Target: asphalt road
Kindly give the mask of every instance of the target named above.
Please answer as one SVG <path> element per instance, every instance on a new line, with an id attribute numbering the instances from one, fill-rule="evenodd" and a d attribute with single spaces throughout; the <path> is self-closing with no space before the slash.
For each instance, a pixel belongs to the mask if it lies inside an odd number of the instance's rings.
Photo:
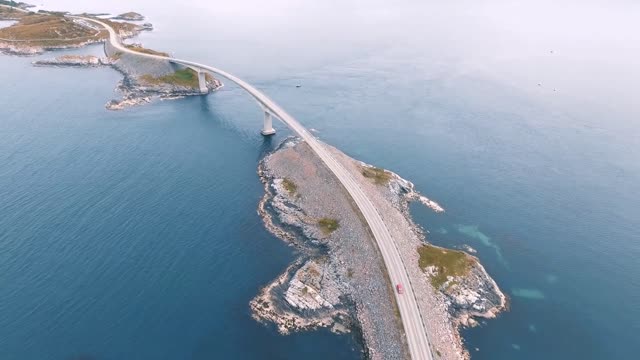
<path id="1" fill-rule="evenodd" d="M 111 27 L 100 21 L 87 18 L 81 18 L 102 25 L 110 32 L 110 44 L 120 51 L 161 60 L 167 60 L 193 68 L 205 70 L 234 82 L 246 91 L 265 108 L 291 128 L 299 137 L 303 139 L 334 174 L 354 200 L 371 230 L 383 257 L 390 279 L 394 286 L 394 293 L 396 298 L 406 336 L 411 358 L 415 360 L 433 360 L 427 333 L 423 323 L 406 269 L 395 243 L 377 210 L 353 177 L 341 164 L 337 162 L 318 140 L 310 133 L 296 120 L 283 109 L 263 93 L 239 78 L 222 70 L 202 64 L 179 59 L 135 52 L 123 46 L 118 35 Z M 405 294 L 398 294 L 395 287 L 399 283 L 403 284 Z M 418 264 L 409 264 L 410 267 Z"/>

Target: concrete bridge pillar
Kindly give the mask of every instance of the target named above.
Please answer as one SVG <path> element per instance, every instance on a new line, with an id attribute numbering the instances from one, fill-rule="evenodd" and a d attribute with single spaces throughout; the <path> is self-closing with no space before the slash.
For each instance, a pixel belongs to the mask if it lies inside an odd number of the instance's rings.
<path id="1" fill-rule="evenodd" d="M 264 111 L 264 121 L 263 128 L 261 132 L 262 135 L 267 136 L 275 134 L 275 129 L 273 129 L 272 124 L 272 117 L 270 112 L 268 111 Z"/>
<path id="2" fill-rule="evenodd" d="M 207 94 L 209 91 L 206 80 L 206 72 L 198 70 L 197 72 L 198 74 L 198 79 L 200 92 L 203 94 Z"/>

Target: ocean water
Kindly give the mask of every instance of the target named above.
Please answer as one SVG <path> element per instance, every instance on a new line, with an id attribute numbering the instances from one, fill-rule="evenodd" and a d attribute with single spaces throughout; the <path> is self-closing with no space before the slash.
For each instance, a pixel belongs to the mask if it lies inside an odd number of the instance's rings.
<path id="1" fill-rule="evenodd" d="M 635 230 L 640 223 L 640 110 L 637 106 L 637 24 L 638 6 L 624 3 L 553 4 L 526 2 L 517 7 L 496 1 L 459 7 L 403 1 L 392 8 L 380 1 L 298 4 L 280 0 L 267 9 L 250 0 L 231 3 L 190 0 L 172 9 L 152 2 L 81 3 L 63 0 L 48 2 L 45 7 L 93 12 L 139 10 L 157 29 L 140 37 L 144 45 L 228 70 L 264 90 L 325 141 L 366 162 L 391 169 L 415 183 L 419 190 L 446 208 L 445 214 L 435 214 L 417 204 L 411 211 L 432 242 L 449 247 L 469 245 L 511 299 L 511 311 L 463 333 L 473 359 L 632 359 L 640 350 L 636 337 L 640 328 L 640 238 Z M 210 96 L 160 102 L 115 113 L 103 109 L 121 75 L 110 69 L 32 68 L 32 58 L 0 57 L 0 65 L 0 318 L 0 359 L 174 359 L 249 358 L 290 359 L 360 358 L 357 340 L 323 331 L 283 336 L 251 319 L 247 302 L 296 257 L 294 252 L 265 231 L 255 209 L 263 191 L 255 170 L 259 160 L 290 133 L 279 123 L 277 136 L 266 140 L 258 134 L 262 116 L 253 101 L 231 84 Z M 603 25 L 596 36 L 587 31 L 595 18 Z M 99 45 L 70 53 L 101 53 Z M 545 14 L 545 27 L 536 24 L 535 15 Z M 564 24 L 568 14 L 578 14 L 569 28 Z"/>

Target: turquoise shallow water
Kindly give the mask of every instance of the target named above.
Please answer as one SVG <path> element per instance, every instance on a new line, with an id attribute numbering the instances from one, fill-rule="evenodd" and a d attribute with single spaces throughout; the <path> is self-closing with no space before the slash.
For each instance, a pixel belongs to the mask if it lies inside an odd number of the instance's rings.
<path id="1" fill-rule="evenodd" d="M 452 66 L 431 39 L 389 32 L 373 41 L 338 29 L 318 32 L 301 20 L 289 25 L 274 15 L 260 16 L 246 9 L 246 19 L 199 10 L 207 6 L 196 0 L 173 12 L 141 1 L 138 8 L 156 24 L 157 31 L 140 37 L 149 46 L 227 69 L 254 83 L 325 140 L 357 158 L 396 171 L 448 210 L 440 216 L 416 205 L 411 208 L 417 222 L 430 231 L 429 240 L 444 246 L 470 245 L 511 299 L 511 311 L 463 334 L 474 359 L 574 359 L 633 358 L 640 350 L 636 340 L 640 325 L 639 238 L 635 230 L 640 222 L 640 127 L 637 110 L 624 105 L 622 93 L 583 102 L 569 97 L 568 82 L 557 94 L 515 86 L 481 70 Z M 208 97 L 162 102 L 114 113 L 103 108 L 120 76 L 110 69 L 67 69 L 33 68 L 28 58 L 1 57 L 0 82 L 0 325 L 0 354 L 2 359 L 93 359 L 330 358 L 359 358 L 355 339 L 319 332 L 282 337 L 251 319 L 247 302 L 294 258 L 292 251 L 265 231 L 255 209 L 263 191 L 255 171 L 259 159 L 289 133 L 278 123 L 276 137 L 266 142 L 258 133 L 261 113 L 252 101 L 231 85 Z M 369 32 L 380 14 L 371 11 L 351 20 Z M 341 16 L 326 17 L 338 28 L 344 30 Z M 310 9 L 300 9 L 302 19 L 315 19 Z M 420 41 L 429 42 L 428 52 L 405 45 L 418 46 Z M 266 35 L 256 38 L 240 24 Z M 525 67 L 532 73 L 540 61 Z M 98 45 L 86 51 L 101 53 Z"/>

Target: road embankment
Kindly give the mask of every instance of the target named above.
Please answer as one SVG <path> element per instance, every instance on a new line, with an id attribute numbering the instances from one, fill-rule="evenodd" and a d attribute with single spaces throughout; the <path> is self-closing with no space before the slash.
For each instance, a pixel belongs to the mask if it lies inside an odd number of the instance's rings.
<path id="1" fill-rule="evenodd" d="M 393 297 L 394 285 L 390 282 L 376 243 L 357 209 L 342 186 L 305 143 L 290 139 L 262 161 L 258 171 L 267 191 L 258 208 L 269 230 L 299 251 L 299 258 L 279 277 L 264 288 L 251 304 L 254 316 L 259 321 L 275 323 L 281 333 L 324 327 L 353 330 L 362 341 L 364 351 L 369 359 L 399 359 L 408 357 L 401 323 Z M 471 324 L 480 311 L 465 311 L 480 303 L 495 312 L 495 296 L 464 297 L 465 307 L 455 305 L 442 289 L 434 287 L 430 279 L 438 270 L 420 268 L 418 249 L 426 244 L 424 234 L 412 221 L 408 209 L 408 202 L 419 201 L 438 213 L 444 211 L 440 205 L 417 192 L 412 183 L 391 172 L 354 160 L 335 148 L 322 144 L 352 175 L 379 210 L 387 226 L 398 243 L 399 252 L 403 257 L 427 327 L 434 351 L 442 359 L 463 359 L 469 355 L 463 348 L 457 326 Z M 489 284 L 495 284 L 486 273 L 475 271 L 456 277 L 459 291 L 465 294 L 481 291 L 473 285 L 478 281 L 484 285 L 482 291 L 494 289 Z"/>

